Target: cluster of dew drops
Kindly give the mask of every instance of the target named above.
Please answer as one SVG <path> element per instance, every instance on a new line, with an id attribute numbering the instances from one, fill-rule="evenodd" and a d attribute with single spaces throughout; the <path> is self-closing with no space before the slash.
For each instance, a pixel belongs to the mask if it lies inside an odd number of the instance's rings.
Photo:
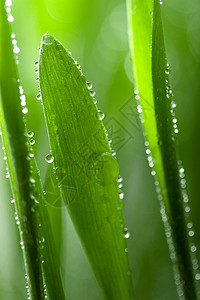
<path id="1" fill-rule="evenodd" d="M 16 64 L 19 64 L 18 54 L 20 53 L 20 49 L 18 46 L 16 38 L 15 33 L 12 32 L 11 35 L 13 50 L 14 55 Z M 19 79 L 17 81 L 19 85 L 20 101 L 21 99 L 22 112 L 23 114 L 27 114 L 28 113 L 28 109 L 26 106 L 26 98 L 24 94 L 24 91 L 22 87 L 19 82 L 20 82 Z M 7 19 L 9 23 L 13 23 L 14 22 L 14 18 L 11 12 L 12 1 L 10 0 L 6 0 L 5 2 L 5 6 L 7 14 Z"/>

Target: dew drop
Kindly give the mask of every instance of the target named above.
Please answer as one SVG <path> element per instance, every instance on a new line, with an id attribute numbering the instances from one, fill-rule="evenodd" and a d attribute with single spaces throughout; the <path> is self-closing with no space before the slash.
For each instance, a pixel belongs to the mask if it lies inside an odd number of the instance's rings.
<path id="1" fill-rule="evenodd" d="M 41 40 L 42 44 L 44 44 L 48 45 L 52 44 L 54 40 L 53 36 L 49 33 L 47 33 L 43 35 Z"/>
<path id="2" fill-rule="evenodd" d="M 123 231 L 124 233 L 124 238 L 128 239 L 129 237 L 130 239 L 130 233 L 126 227 L 125 227 Z"/>
<path id="3" fill-rule="evenodd" d="M 123 178 L 121 177 L 118 178 L 118 183 L 121 183 L 123 180 Z"/>
<path id="4" fill-rule="evenodd" d="M 95 95 L 95 91 L 91 90 L 90 89 L 90 94 L 93 98 Z"/>
<path id="5" fill-rule="evenodd" d="M 30 139 L 30 144 L 33 145 L 35 144 L 35 140 L 34 139 Z"/>
<path id="6" fill-rule="evenodd" d="M 196 274 L 195 277 L 196 280 L 200 280 L 200 274 Z"/>
<path id="7" fill-rule="evenodd" d="M 119 174 L 119 166 L 117 161 L 112 155 L 112 154 L 106 152 L 97 157 L 97 158 L 94 164 L 95 175 L 97 180 L 99 184 L 103 185 L 107 185 L 111 184 L 118 178 Z"/>
<path id="8" fill-rule="evenodd" d="M 28 137 L 30 137 L 30 138 L 34 136 L 34 133 L 32 131 L 28 131 Z"/>
<path id="9" fill-rule="evenodd" d="M 31 177 L 30 179 L 30 183 L 34 183 L 33 184 L 35 183 L 35 179 Z"/>
<path id="10" fill-rule="evenodd" d="M 36 97 L 37 100 L 41 100 L 41 95 L 39 94 L 37 94 Z"/>
<path id="11" fill-rule="evenodd" d="M 6 0 L 5 4 L 7 7 L 11 7 L 12 5 L 12 1 L 10 0 Z"/>
<path id="12" fill-rule="evenodd" d="M 124 194 L 125 193 L 121 192 L 119 194 L 120 199 L 123 200 L 124 198 Z"/>
<path id="13" fill-rule="evenodd" d="M 190 207 L 188 206 L 186 207 L 185 208 L 185 212 L 188 212 L 186 213 L 190 212 Z"/>
<path id="14" fill-rule="evenodd" d="M 8 22 L 12 23 L 14 21 L 14 17 L 11 15 L 9 16 L 8 17 Z"/>
<path id="15" fill-rule="evenodd" d="M 195 252 L 197 249 L 195 245 L 192 245 L 191 248 L 191 252 Z"/>
<path id="16" fill-rule="evenodd" d="M 193 225 L 190 221 L 187 225 L 187 226 L 189 229 L 193 227 Z"/>
<path id="17" fill-rule="evenodd" d="M 194 231 L 192 230 L 190 230 L 188 234 L 189 234 L 190 237 L 194 236 Z"/>
<path id="18" fill-rule="evenodd" d="M 20 48 L 17 46 L 16 45 L 13 49 L 13 51 L 15 54 L 19 54 L 20 52 Z"/>
<path id="19" fill-rule="evenodd" d="M 103 112 L 99 110 L 98 112 L 100 120 L 103 120 L 104 118 L 104 113 Z"/>
<path id="20" fill-rule="evenodd" d="M 34 65 L 37 67 L 39 64 L 39 62 L 37 61 L 35 61 Z"/>
<path id="21" fill-rule="evenodd" d="M 17 45 L 17 40 L 13 39 L 12 42 L 13 45 Z"/>
<path id="22" fill-rule="evenodd" d="M 171 103 L 171 107 L 174 108 L 176 108 L 176 104 L 173 100 Z"/>
<path id="23" fill-rule="evenodd" d="M 22 109 L 22 113 L 25 114 L 29 113 L 28 112 L 28 107 L 27 109 L 26 107 Z"/>
<path id="24" fill-rule="evenodd" d="M 50 164 L 51 162 L 52 164 L 54 160 L 54 156 L 51 154 L 47 154 L 45 158 L 45 161 Z"/>
<path id="25" fill-rule="evenodd" d="M 86 83 L 88 89 L 90 89 L 88 90 L 92 89 L 92 84 L 89 82 Z"/>

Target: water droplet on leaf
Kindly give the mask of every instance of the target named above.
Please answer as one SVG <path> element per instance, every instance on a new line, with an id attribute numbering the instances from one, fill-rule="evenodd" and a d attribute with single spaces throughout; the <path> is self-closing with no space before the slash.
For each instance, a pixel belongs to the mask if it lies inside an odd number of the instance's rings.
<path id="1" fill-rule="evenodd" d="M 98 110 L 100 120 L 103 120 L 104 118 L 104 113 L 103 112 L 99 110 L 99 112 Z"/>
<path id="2" fill-rule="evenodd" d="M 42 42 L 41 40 L 42 44 L 44 44 L 49 45 L 53 43 L 54 42 L 54 38 L 53 37 L 50 33 L 47 33 L 43 35 L 42 38 Z"/>
<path id="3" fill-rule="evenodd" d="M 130 233 L 126 227 L 124 229 L 124 238 L 126 238 L 126 239 L 130 238 Z"/>
<path id="4" fill-rule="evenodd" d="M 118 178 L 119 174 L 119 166 L 117 160 L 109 153 L 103 153 L 97 158 L 94 164 L 95 171 L 95 175 L 99 183 L 103 185 L 107 185 L 111 184 Z"/>
<path id="5" fill-rule="evenodd" d="M 47 154 L 45 158 L 46 162 L 49 163 L 53 163 L 54 159 L 54 156 L 51 154 Z"/>

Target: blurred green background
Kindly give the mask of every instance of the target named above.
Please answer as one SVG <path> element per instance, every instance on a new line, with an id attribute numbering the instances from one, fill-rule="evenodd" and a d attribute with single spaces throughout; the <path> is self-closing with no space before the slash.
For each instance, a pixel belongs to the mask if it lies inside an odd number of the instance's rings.
<path id="1" fill-rule="evenodd" d="M 34 147 L 37 154 L 37 159 L 43 181 L 45 177 L 47 166 L 44 158 L 49 151 L 49 147 L 42 110 L 41 102 L 36 100 L 37 86 L 34 62 L 38 59 L 38 49 L 42 34 L 49 32 L 62 42 L 72 53 L 75 59 L 80 63 L 84 73 L 93 85 L 98 102 L 98 106 L 105 114 L 105 123 L 113 141 L 113 147 L 117 152 L 121 175 L 124 179 L 124 190 L 125 194 L 124 215 L 127 226 L 131 234 L 128 244 L 128 248 L 135 292 L 137 300 L 167 300 L 178 299 L 176 288 L 173 278 L 172 265 L 170 261 L 163 226 L 159 212 L 159 205 L 154 188 L 154 183 L 147 165 L 142 131 L 139 123 L 133 98 L 133 85 L 130 56 L 128 45 L 126 11 L 126 4 L 124 0 L 71 1 L 57 0 L 19 0 L 13 1 L 12 12 L 15 19 L 12 25 L 20 48 L 19 61 L 20 80 L 27 98 L 27 104 L 29 111 L 27 115 L 27 129 L 34 131 L 36 143 Z M 185 169 L 191 209 L 191 219 L 194 225 L 195 234 L 194 239 L 197 246 L 197 256 L 200 257 L 200 198 L 198 190 L 199 186 L 200 162 L 199 156 L 200 146 L 199 138 L 200 92 L 200 1 L 185 2 L 178 0 L 167 0 L 162 7 L 163 21 L 168 59 L 171 70 L 171 82 L 174 94 L 174 100 L 177 105 L 176 111 L 179 129 L 178 139 L 179 157 L 183 162 Z M 0 227 L 0 299 L 26 299 L 23 261 L 14 218 L 14 208 L 10 202 L 11 196 L 8 179 L 5 178 L 5 167 L 2 150 L 0 161 Z M 63 232 L 61 269 L 68 299 L 77 300 L 99 300 L 103 297 L 65 208 L 51 208 L 53 226 L 56 234 L 57 219 L 62 213 L 63 219 Z M 55 235 L 55 239 L 59 242 L 59 237 Z"/>

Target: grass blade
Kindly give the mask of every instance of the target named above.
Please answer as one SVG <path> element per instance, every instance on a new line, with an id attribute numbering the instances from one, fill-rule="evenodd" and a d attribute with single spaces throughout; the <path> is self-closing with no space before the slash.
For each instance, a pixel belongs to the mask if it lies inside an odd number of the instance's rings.
<path id="1" fill-rule="evenodd" d="M 152 72 L 155 107 L 156 118 L 159 137 L 159 141 L 160 149 L 163 160 L 163 167 L 165 171 L 165 177 L 168 194 L 170 214 L 170 222 L 172 229 L 177 258 L 177 262 L 181 276 L 185 298 L 188 299 L 197 299 L 195 288 L 195 283 L 190 251 L 187 228 L 184 211 L 183 202 L 184 189 L 181 186 L 179 174 L 179 167 L 177 163 L 177 158 L 175 146 L 175 140 L 176 126 L 174 131 L 174 125 L 176 121 L 175 114 L 170 112 L 173 109 L 171 101 L 171 96 L 169 82 L 169 72 L 166 57 L 164 42 L 160 12 L 160 3 L 156 0 L 154 4 L 153 32 L 152 35 Z"/>
<path id="2" fill-rule="evenodd" d="M 176 120 L 172 112 L 173 104 L 171 97 L 172 92 L 169 86 L 169 69 L 167 64 L 160 12 L 160 3 L 158 0 L 152 1 L 134 1 L 128 0 L 129 28 L 130 44 L 133 61 L 133 69 L 136 89 L 136 100 L 139 100 L 139 110 L 142 111 L 142 118 L 145 134 L 149 165 L 153 169 L 152 173 L 155 177 L 159 199 L 161 200 L 161 206 L 162 218 L 165 223 L 165 227 L 168 239 L 169 246 L 172 250 L 170 254 L 173 262 L 177 264 L 179 274 L 176 274 L 176 278 L 180 278 L 180 284 L 178 287 L 179 296 L 188 299 L 198 299 L 196 294 L 194 277 L 186 223 L 183 202 L 183 198 L 186 192 L 181 186 L 179 174 L 179 167 L 177 161 L 177 157 L 175 143 L 175 136 L 177 131 L 174 126 Z M 172 232 L 172 240 L 170 235 Z"/>
<path id="3" fill-rule="evenodd" d="M 43 275 L 44 275 L 48 296 L 52 299 L 65 299 L 65 297 L 56 257 L 56 253 L 54 243 L 52 239 L 52 231 L 48 214 L 43 199 L 43 192 L 41 183 L 33 153 L 29 145 L 28 135 L 26 130 L 25 121 L 23 117 L 19 88 L 18 74 L 12 45 L 10 24 L 8 24 L 6 14 L 3 5 L 3 1 L 1 1 L 1 50 L 0 79 L 1 93 L 0 120 L 1 128 L 3 135 L 3 141 L 6 151 L 6 155 L 12 189 L 15 200 L 16 217 L 19 230 L 24 257 L 27 283 L 28 288 L 27 290 L 29 299 L 44 299 L 44 290 Z"/>
<path id="4" fill-rule="evenodd" d="M 98 112 L 93 100 L 94 92 L 90 90 L 91 86 L 83 75 L 79 65 L 75 62 L 68 51 L 50 34 L 45 34 L 42 39 L 39 61 L 39 78 L 42 98 L 52 153 L 47 156 L 46 160 L 50 163 L 54 162 L 56 172 L 64 199 L 71 217 L 85 249 L 94 271 L 107 299 L 133 299 L 131 279 L 124 235 L 128 236 L 126 229 L 123 233 L 124 226 L 121 209 L 122 205 L 119 195 L 118 181 L 119 167 L 116 160 L 112 154 L 101 119 L 103 114 Z"/>
<path id="5" fill-rule="evenodd" d="M 35 202 L 32 198 L 33 188 L 32 190 L 29 150 L 27 144 L 27 138 L 25 130 L 25 125 L 22 112 L 22 108 L 20 105 L 20 101 L 18 77 L 15 59 L 14 58 L 11 37 L 11 32 L 4 7 L 4 1 L 0 1 L 1 17 L 1 56 L 0 75 L 1 97 L 1 126 L 4 131 L 4 141 L 7 145 L 7 153 L 11 180 L 13 191 L 15 196 L 16 208 L 21 239 L 24 247 L 24 257 L 29 286 L 29 291 L 31 299 L 43 299 L 43 284 L 38 243 L 38 236 L 35 209 Z"/>
<path id="6" fill-rule="evenodd" d="M 58 256 L 58 252 L 55 246 L 53 231 L 47 209 L 46 204 L 43 197 L 43 191 L 40 178 L 35 160 L 32 160 L 32 168 L 35 180 L 35 188 L 37 195 L 37 199 L 41 205 L 38 205 L 37 214 L 37 222 L 40 229 L 40 244 L 42 259 L 42 268 L 46 286 L 47 292 L 49 299 L 57 299 L 62 300 L 66 299 L 59 268 L 60 262 Z"/>

